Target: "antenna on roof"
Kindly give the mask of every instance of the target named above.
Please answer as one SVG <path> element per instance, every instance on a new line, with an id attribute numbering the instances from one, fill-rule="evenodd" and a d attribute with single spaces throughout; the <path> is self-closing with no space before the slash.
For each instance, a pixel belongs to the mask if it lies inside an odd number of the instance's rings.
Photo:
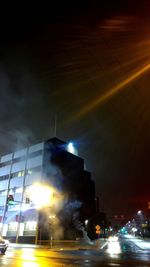
<path id="1" fill-rule="evenodd" d="M 55 114 L 54 120 L 55 118 L 54 123 L 54 137 L 56 137 L 57 133 L 57 115 Z"/>

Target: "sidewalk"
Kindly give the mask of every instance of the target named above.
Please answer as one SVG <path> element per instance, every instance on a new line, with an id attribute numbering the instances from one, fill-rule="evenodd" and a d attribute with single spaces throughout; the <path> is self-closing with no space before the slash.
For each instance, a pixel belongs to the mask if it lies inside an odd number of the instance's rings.
<path id="1" fill-rule="evenodd" d="M 150 241 L 148 240 L 143 239 L 139 237 L 134 237 L 131 235 L 126 235 L 126 239 L 127 238 L 137 246 L 141 249 L 144 250 L 150 250 Z"/>

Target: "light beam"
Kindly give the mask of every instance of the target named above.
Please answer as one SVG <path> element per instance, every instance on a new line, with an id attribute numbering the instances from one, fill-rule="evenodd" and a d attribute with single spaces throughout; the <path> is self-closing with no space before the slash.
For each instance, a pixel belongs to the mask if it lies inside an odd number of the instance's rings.
<path id="1" fill-rule="evenodd" d="M 150 70 L 150 63 L 147 64 L 143 66 L 139 69 L 132 73 L 132 74 L 122 81 L 114 86 L 112 88 L 102 95 L 95 99 L 83 108 L 75 117 L 76 118 L 81 117 L 89 112 L 93 109 L 107 100 L 111 97 L 113 96 L 120 91 L 125 87 L 134 81 L 139 78 L 148 71 Z"/>

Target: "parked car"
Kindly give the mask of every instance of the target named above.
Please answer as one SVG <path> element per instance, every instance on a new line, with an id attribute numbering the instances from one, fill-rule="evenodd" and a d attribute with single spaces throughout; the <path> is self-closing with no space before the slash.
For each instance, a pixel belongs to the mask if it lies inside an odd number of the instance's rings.
<path id="1" fill-rule="evenodd" d="M 9 241 L 5 239 L 3 239 L 0 235 L 0 250 L 1 254 L 4 254 L 6 251 L 8 247 L 9 243 Z"/>

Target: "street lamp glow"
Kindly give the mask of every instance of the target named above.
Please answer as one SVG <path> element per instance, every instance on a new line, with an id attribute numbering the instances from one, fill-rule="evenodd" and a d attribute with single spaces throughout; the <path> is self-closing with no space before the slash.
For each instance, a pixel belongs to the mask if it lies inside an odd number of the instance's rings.
<path id="1" fill-rule="evenodd" d="M 56 215 L 49 215 L 49 219 L 55 219 L 56 217 Z"/>
<path id="2" fill-rule="evenodd" d="M 85 224 L 87 227 L 88 223 L 88 220 L 85 220 Z"/>
<path id="3" fill-rule="evenodd" d="M 142 215 L 142 211 L 140 210 L 136 213 L 140 215 L 141 213 Z"/>

